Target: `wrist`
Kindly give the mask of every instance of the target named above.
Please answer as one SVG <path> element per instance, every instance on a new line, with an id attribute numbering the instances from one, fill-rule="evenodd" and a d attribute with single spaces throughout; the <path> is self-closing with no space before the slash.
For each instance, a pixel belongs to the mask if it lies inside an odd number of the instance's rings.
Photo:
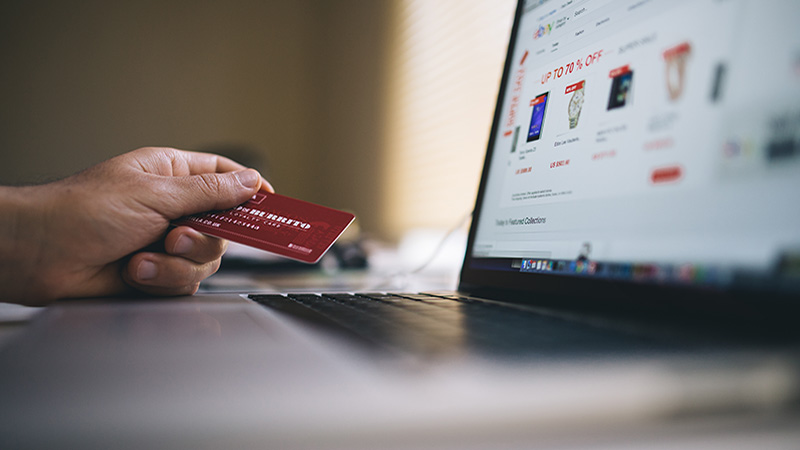
<path id="1" fill-rule="evenodd" d="M 44 254 L 47 220 L 46 186 L 27 186 L 25 187 L 0 187 L 0 286 L 3 287 L 0 300 L 31 305 L 40 304 L 54 298 L 44 276 L 45 271 L 42 263 L 47 259 Z"/>

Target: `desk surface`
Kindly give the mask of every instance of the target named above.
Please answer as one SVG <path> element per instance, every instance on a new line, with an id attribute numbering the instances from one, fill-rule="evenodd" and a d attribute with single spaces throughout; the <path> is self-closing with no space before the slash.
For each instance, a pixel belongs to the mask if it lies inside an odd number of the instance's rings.
<path id="1" fill-rule="evenodd" d="M 37 307 L 27 307 L 19 305 L 0 303 L 0 348 L 8 342 L 25 328 L 35 316 L 43 310 L 43 308 Z"/>
<path id="2" fill-rule="evenodd" d="M 100 441 L 86 440 L 97 448 L 143 448 L 142 443 L 157 447 L 168 442 L 172 448 L 320 448 L 361 448 L 502 449 L 507 448 L 694 449 L 768 449 L 800 448 L 800 411 L 796 408 L 762 408 L 711 414 L 701 408 L 690 414 L 670 415 L 670 409 L 635 415 L 636 403 L 626 420 L 610 420 L 608 412 L 590 414 L 612 398 L 622 406 L 636 397 L 636 380 L 663 383 L 663 399 L 656 389 L 658 404 L 669 405 L 672 400 L 692 401 L 687 390 L 648 366 L 616 371 L 594 366 L 589 370 L 569 371 L 549 377 L 536 369 L 537 383 L 510 373 L 504 379 L 509 386 L 491 386 L 478 375 L 452 384 L 435 372 L 417 378 L 419 384 L 400 391 L 376 391 L 375 384 L 340 385 L 344 393 L 382 395 L 361 419 L 384 425 L 388 431 L 377 433 L 362 429 L 348 416 L 321 431 L 307 420 L 316 413 L 324 418 L 338 417 L 352 405 L 352 398 L 334 408 L 321 404 L 299 372 L 273 379 L 251 377 L 252 371 L 215 366 L 194 372 L 170 372 L 175 357 L 188 358 L 190 353 L 160 354 L 159 346 L 141 347 L 153 350 L 139 354 L 124 340 L 93 344 L 78 340 L 72 343 L 89 347 L 83 358 L 63 360 L 40 378 L 51 385 L 31 384 L 29 391 L 42 397 L 29 415 L 41 418 L 50 411 L 50 427 L 38 422 L 33 430 L 56 433 L 78 439 L 55 411 L 75 413 L 76 407 L 93 420 L 77 423 Z M 321 289 L 361 290 L 388 279 L 383 272 L 327 272 L 316 270 L 298 272 L 222 271 L 203 284 L 206 291 L 290 290 L 299 286 Z M 13 344 L 13 339 L 44 309 L 0 304 L 0 347 Z M 433 272 L 409 278 L 388 278 L 392 282 L 405 283 L 397 289 L 453 289 L 456 279 L 450 274 Z M 762 384 L 769 389 L 773 375 L 785 372 L 766 369 L 765 373 L 745 364 L 727 364 L 742 369 L 741 387 Z M 503 415 L 513 413 L 499 402 L 494 413 L 490 407 L 501 397 L 519 397 L 529 423 L 501 420 Z M 245 392 L 224 392 L 208 401 L 194 395 L 221 381 L 216 387 L 247 386 Z M 112 376 L 97 377 L 96 367 L 112 363 L 114 358 L 124 358 L 127 369 Z M 452 418 L 468 410 L 482 411 L 497 424 L 461 422 Z M 264 367 L 273 368 L 294 363 L 295 354 L 271 353 Z M 70 388 L 51 382 L 50 372 L 62 374 L 64 368 L 74 371 Z M 557 419 L 579 403 L 582 412 L 569 427 Z M 718 371 L 704 374 L 710 390 L 727 383 Z M 55 354 L 32 356 L 34 367 L 49 368 Z M 244 350 L 238 344 L 218 349 L 228 358 Z M 165 428 L 158 414 L 168 415 L 171 407 L 176 426 Z M 152 437 L 134 429 L 132 418 L 151 427 Z M 282 427 L 276 425 L 294 409 L 299 420 Z M 124 408 L 102 413 L 111 404 L 122 404 L 109 399 L 128 401 Z M 422 432 L 409 433 L 398 418 L 402 418 Z M 283 403 L 281 408 L 259 402 L 260 397 Z M 446 427 L 432 426 L 444 410 Z M 582 390 L 601 399 L 586 404 Z M 189 430 L 214 439 L 199 441 L 185 430 Z M 148 322 L 147 336 L 152 337 L 158 322 Z M 274 438 L 283 432 L 287 441 L 277 446 Z M 316 373 L 325 374 L 316 381 L 333 379 L 327 369 Z M 433 422 L 416 423 L 421 412 Z M 99 432 L 115 430 L 123 440 Z M 408 405 L 416 397 L 425 398 L 423 403 Z M 261 354 L 265 346 L 258 345 L 252 355 Z M 614 389 L 596 389 L 604 381 Z M 0 389 L 19 389 L 2 382 Z M 184 404 L 199 407 L 182 409 L 175 406 Z M 404 405 L 410 415 L 399 414 Z M 95 376 L 91 383 L 79 382 Z M 213 408 L 230 408 L 223 413 Z M 289 425 L 299 427 L 292 434 Z M 205 419 L 206 427 L 196 425 Z"/>

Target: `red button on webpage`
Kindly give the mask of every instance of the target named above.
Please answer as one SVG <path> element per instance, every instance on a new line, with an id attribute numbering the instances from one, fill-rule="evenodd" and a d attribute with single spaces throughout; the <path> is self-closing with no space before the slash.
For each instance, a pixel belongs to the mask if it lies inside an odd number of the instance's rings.
<path id="1" fill-rule="evenodd" d="M 653 170 L 651 176 L 651 180 L 654 184 L 671 182 L 676 181 L 682 177 L 682 168 L 679 166 L 670 166 Z"/>

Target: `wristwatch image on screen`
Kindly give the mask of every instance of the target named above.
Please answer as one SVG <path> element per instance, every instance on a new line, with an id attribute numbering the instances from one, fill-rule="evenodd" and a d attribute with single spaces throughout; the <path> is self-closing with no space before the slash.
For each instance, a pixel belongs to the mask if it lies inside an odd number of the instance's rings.
<path id="1" fill-rule="evenodd" d="M 580 87 L 574 90 L 571 98 L 569 102 L 568 108 L 569 128 L 573 129 L 577 126 L 579 117 L 581 112 L 584 101 L 584 87 L 585 83 L 581 81 Z"/>
<path id="2" fill-rule="evenodd" d="M 691 45 L 687 42 L 683 43 L 664 51 L 663 55 L 666 65 L 665 75 L 668 95 L 671 101 L 675 101 L 680 98 L 684 90 L 685 75 L 687 62 L 691 52 Z"/>

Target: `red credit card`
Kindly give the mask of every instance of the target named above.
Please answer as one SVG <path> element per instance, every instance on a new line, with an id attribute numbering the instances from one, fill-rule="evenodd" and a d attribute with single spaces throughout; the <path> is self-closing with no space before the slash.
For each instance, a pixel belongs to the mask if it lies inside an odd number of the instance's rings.
<path id="1" fill-rule="evenodd" d="M 353 214 L 261 190 L 245 203 L 230 210 L 209 212 L 182 218 L 172 223 L 177 226 L 188 226 L 206 234 L 254 247 L 307 263 L 316 263 L 339 237 L 355 218 Z"/>

